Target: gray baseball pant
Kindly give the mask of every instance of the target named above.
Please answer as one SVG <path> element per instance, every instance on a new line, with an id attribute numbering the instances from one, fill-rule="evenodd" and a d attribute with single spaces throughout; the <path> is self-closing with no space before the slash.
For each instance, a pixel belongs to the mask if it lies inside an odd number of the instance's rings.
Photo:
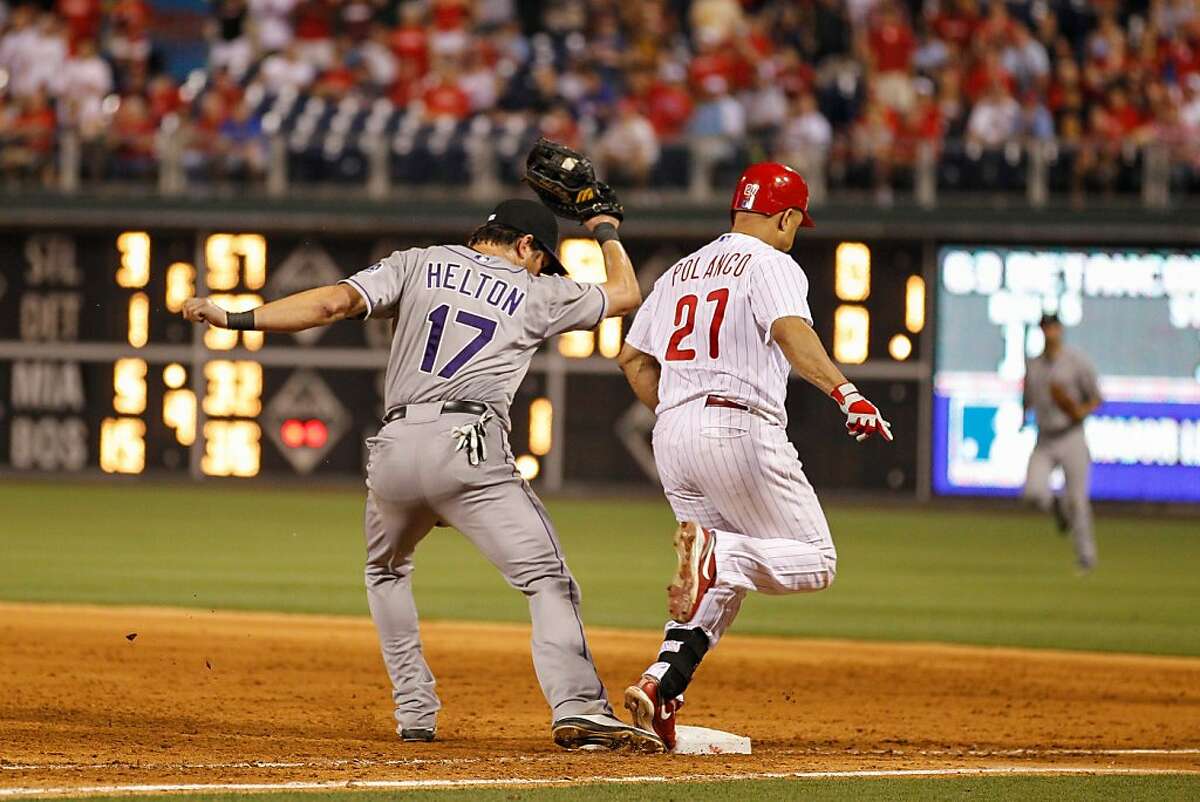
<path id="1" fill-rule="evenodd" d="M 1050 475 L 1055 467 L 1062 465 L 1065 479 L 1064 496 L 1066 515 L 1078 560 L 1089 565 L 1094 564 L 1097 556 L 1093 530 L 1092 510 L 1090 500 L 1090 481 L 1091 461 L 1083 426 L 1076 426 L 1062 433 L 1048 436 L 1040 435 L 1030 458 L 1023 495 L 1025 499 L 1045 512 L 1050 512 L 1053 500 L 1049 482 Z"/>
<path id="2" fill-rule="evenodd" d="M 571 715 L 612 713 L 587 644 L 579 610 L 580 591 L 567 566 L 558 537 L 541 502 L 517 472 L 503 427 L 493 419 L 487 426 L 488 460 L 473 468 L 464 452 L 456 452 L 450 428 L 478 420 L 470 414 L 440 414 L 441 403 L 408 405 L 406 418 L 386 424 L 376 437 L 369 440 L 365 518 L 367 557 L 365 574 L 369 607 L 380 638 L 382 655 L 392 684 L 398 730 L 435 727 L 440 705 L 433 676 L 423 656 L 412 589 L 413 553 L 418 543 L 440 519 L 462 532 L 503 575 L 509 584 L 527 596 L 532 623 L 532 651 L 535 670 L 554 720 Z"/>

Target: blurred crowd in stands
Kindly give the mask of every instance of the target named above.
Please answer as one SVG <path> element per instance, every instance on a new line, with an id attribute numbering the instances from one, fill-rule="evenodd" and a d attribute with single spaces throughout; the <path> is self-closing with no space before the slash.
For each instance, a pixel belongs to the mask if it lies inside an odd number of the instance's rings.
<path id="1" fill-rule="evenodd" d="M 917 162 L 934 160 L 939 183 L 954 188 L 1018 189 L 1033 144 L 1051 147 L 1054 189 L 1071 193 L 1137 191 L 1144 145 L 1165 148 L 1175 184 L 1190 192 L 1200 188 L 1200 0 L 638 0 L 210 0 L 205 70 L 179 82 L 167 72 L 154 31 L 154 6 L 144 0 L 0 0 L 0 165 L 9 179 L 53 181 L 62 130 L 76 132 L 83 176 L 104 179 L 154 176 L 158 139 L 167 130 L 177 137 L 189 175 L 232 180 L 259 179 L 267 168 L 269 135 L 297 121 L 270 112 L 318 97 L 329 106 L 359 100 L 355 108 L 391 108 L 402 118 L 439 130 L 479 123 L 587 147 L 617 185 L 686 185 L 686 164 L 697 143 L 726 143 L 730 162 L 772 156 L 803 171 L 822 171 L 830 186 L 871 190 L 883 201 L 912 182 Z"/>

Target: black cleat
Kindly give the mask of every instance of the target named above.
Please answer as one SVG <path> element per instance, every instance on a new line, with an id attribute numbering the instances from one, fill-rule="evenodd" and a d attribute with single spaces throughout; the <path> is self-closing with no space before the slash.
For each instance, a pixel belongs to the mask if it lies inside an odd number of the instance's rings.
<path id="1" fill-rule="evenodd" d="M 552 733 L 556 744 L 567 750 L 585 750 L 648 753 L 664 753 L 666 749 L 661 738 L 653 732 L 622 722 L 613 715 L 590 715 L 568 716 L 553 722 Z"/>
<path id="2" fill-rule="evenodd" d="M 401 730 L 400 737 L 403 742 L 431 742 L 435 740 L 436 736 L 436 728 L 406 728 Z"/>

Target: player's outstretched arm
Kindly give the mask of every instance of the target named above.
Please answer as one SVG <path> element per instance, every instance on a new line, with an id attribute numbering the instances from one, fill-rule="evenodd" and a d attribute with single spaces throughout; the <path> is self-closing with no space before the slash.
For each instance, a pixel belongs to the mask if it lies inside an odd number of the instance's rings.
<path id="1" fill-rule="evenodd" d="M 607 215 L 598 215 L 585 221 L 583 225 L 600 240 L 606 270 L 607 280 L 603 287 L 608 299 L 607 316 L 623 316 L 633 311 L 641 304 L 642 294 L 631 262 L 623 246 L 615 235 L 615 231 L 619 226 L 621 221 L 615 217 Z M 606 225 L 613 228 L 607 237 L 596 229 Z"/>
<path id="2" fill-rule="evenodd" d="M 185 319 L 195 322 L 206 322 L 221 328 L 246 329 L 270 332 L 295 332 L 318 326 L 323 326 L 351 317 L 361 316 L 366 310 L 366 304 L 362 296 L 351 287 L 344 284 L 335 284 L 305 291 L 273 301 L 248 312 L 230 313 L 206 297 L 191 298 L 184 302 L 182 314 Z"/>
<path id="3" fill-rule="evenodd" d="M 873 434 L 878 434 L 888 441 L 893 440 L 890 425 L 875 406 L 859 393 L 830 358 L 819 338 L 808 322 L 800 317 L 788 316 L 775 320 L 771 328 L 772 339 L 778 344 L 796 373 L 835 400 L 847 418 L 847 432 L 861 442 Z"/>
<path id="4" fill-rule="evenodd" d="M 655 358 L 625 343 L 616 358 L 631 388 L 639 400 L 653 412 L 657 407 L 659 402 L 658 390 L 661 373 L 661 366 Z"/>

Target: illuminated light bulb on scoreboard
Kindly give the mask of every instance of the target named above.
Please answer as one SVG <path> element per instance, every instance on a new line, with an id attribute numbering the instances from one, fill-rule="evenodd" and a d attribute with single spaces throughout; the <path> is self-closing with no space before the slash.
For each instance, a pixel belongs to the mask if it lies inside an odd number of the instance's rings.
<path id="1" fill-rule="evenodd" d="M 281 424 L 280 429 L 280 435 L 281 439 L 286 446 L 290 448 L 301 448 L 305 443 L 305 427 L 303 422 L 298 419 L 288 419 Z"/>
<path id="2" fill-rule="evenodd" d="M 150 277 L 150 236 L 145 232 L 124 232 L 117 237 L 116 246 L 121 255 L 119 268 L 116 274 L 116 281 L 119 286 L 127 288 L 138 288 L 146 286 Z"/>
<path id="3" fill-rule="evenodd" d="M 585 358 L 591 356 L 595 348 L 595 339 L 592 332 L 584 330 L 567 332 L 559 336 L 558 347 L 561 355 L 571 358 Z"/>
<path id="4" fill-rule="evenodd" d="M 99 453 L 100 468 L 107 473 L 141 474 L 145 467 L 145 422 L 136 418 L 106 418 L 101 422 Z"/>
<path id="5" fill-rule="evenodd" d="M 540 465 L 537 457 L 526 454 L 519 457 L 514 461 L 518 472 L 525 481 L 533 481 L 540 474 Z"/>
<path id="6" fill-rule="evenodd" d="M 137 415 L 145 411 L 147 403 L 147 391 L 146 380 L 147 366 L 145 360 L 138 358 L 125 358 L 116 360 L 114 364 L 113 380 L 114 392 L 113 408 L 117 413 Z"/>
<path id="7" fill-rule="evenodd" d="M 558 348 L 561 355 L 571 358 L 586 358 L 592 355 L 597 348 L 597 339 L 600 353 L 607 357 L 614 357 L 619 353 L 622 342 L 622 320 L 618 317 L 610 317 L 602 321 L 597 332 L 587 331 L 574 331 L 563 334 L 558 339 Z M 584 283 L 604 283 L 607 279 L 602 248 L 596 240 L 589 238 L 572 238 L 563 241 L 560 246 L 560 259 L 572 279 Z"/>
<path id="8" fill-rule="evenodd" d="M 836 308 L 834 320 L 834 357 L 836 361 L 846 364 L 860 364 L 866 361 L 868 354 L 869 332 L 869 312 L 865 307 L 845 304 Z"/>
<path id="9" fill-rule="evenodd" d="M 896 334 L 890 339 L 888 347 L 889 353 L 894 360 L 901 361 L 906 360 L 911 354 L 913 349 L 911 340 L 905 334 Z"/>
<path id="10" fill-rule="evenodd" d="M 304 426 L 305 438 L 305 444 L 311 448 L 322 448 L 328 440 L 328 429 L 325 423 L 317 418 L 306 422 Z"/>
<path id="11" fill-rule="evenodd" d="M 163 403 L 163 420 L 165 424 L 175 430 L 176 440 L 180 445 L 189 446 L 194 443 L 196 435 L 197 409 L 195 394 L 191 390 L 181 389 L 176 389 L 165 392 Z"/>
<path id="12" fill-rule="evenodd" d="M 926 289 L 924 280 L 921 276 L 913 275 L 908 278 L 905 289 L 905 324 L 908 331 L 915 334 L 923 330 L 925 322 Z"/>
<path id="13" fill-rule="evenodd" d="M 147 344 L 149 337 L 149 319 L 150 307 L 148 295 L 143 292 L 137 292 L 130 297 L 128 307 L 128 342 L 136 348 L 141 348 Z"/>
<path id="14" fill-rule="evenodd" d="M 261 412 L 262 368 L 260 363 L 253 361 L 214 360 L 205 364 L 204 373 L 208 383 L 203 405 L 204 414 L 215 417 L 255 417 Z"/>
<path id="15" fill-rule="evenodd" d="M 186 369 L 180 363 L 171 363 L 164 367 L 163 372 L 163 380 L 165 385 L 171 389 L 178 389 L 184 386 L 187 379 Z"/>
<path id="16" fill-rule="evenodd" d="M 548 453 L 552 447 L 553 406 L 551 401 L 546 398 L 537 398 L 530 404 L 529 413 L 529 444 L 530 450 L 534 455 L 542 456 Z"/>
<path id="17" fill-rule="evenodd" d="M 164 394 L 163 405 L 163 420 L 165 424 L 175 430 L 176 439 L 181 445 L 190 446 L 196 440 L 197 406 L 195 394 L 192 390 L 183 388 L 187 380 L 187 372 L 183 365 L 175 362 L 163 367 L 163 382 L 170 389 Z"/>
<path id="18" fill-rule="evenodd" d="M 207 421 L 204 425 L 205 452 L 201 460 L 201 470 L 205 475 L 214 476 L 251 477 L 258 474 L 260 468 L 261 450 L 261 430 L 257 423 L 247 420 Z"/>
<path id="19" fill-rule="evenodd" d="M 167 268 L 166 277 L 166 285 L 165 304 L 168 310 L 173 313 L 179 313 L 186 299 L 195 295 L 195 283 L 196 271 L 194 266 L 185 262 L 174 262 Z"/>
<path id="20" fill-rule="evenodd" d="M 285 446 L 292 449 L 305 448 L 320 449 L 327 443 L 329 438 L 329 429 L 325 422 L 319 419 L 310 419 L 306 421 L 293 418 L 283 422 L 280 427 L 280 437 Z"/>
<path id="21" fill-rule="evenodd" d="M 602 355 L 609 358 L 615 358 L 621 350 L 622 340 L 621 336 L 622 330 L 622 319 L 618 317 L 611 317 L 603 320 L 598 330 L 599 350 Z"/>
<path id="22" fill-rule="evenodd" d="M 249 289 L 258 289 L 265 285 L 266 277 L 266 243 L 263 236 L 256 234 L 239 234 L 217 233 L 208 236 L 205 243 L 205 257 L 207 270 L 206 283 L 211 290 L 231 290 L 238 286 L 239 282 Z"/>
<path id="23" fill-rule="evenodd" d="M 844 301 L 862 301 L 868 299 L 871 284 L 870 265 L 871 257 L 869 248 L 865 243 L 844 242 L 838 245 L 835 254 L 835 291 L 838 298 Z"/>

